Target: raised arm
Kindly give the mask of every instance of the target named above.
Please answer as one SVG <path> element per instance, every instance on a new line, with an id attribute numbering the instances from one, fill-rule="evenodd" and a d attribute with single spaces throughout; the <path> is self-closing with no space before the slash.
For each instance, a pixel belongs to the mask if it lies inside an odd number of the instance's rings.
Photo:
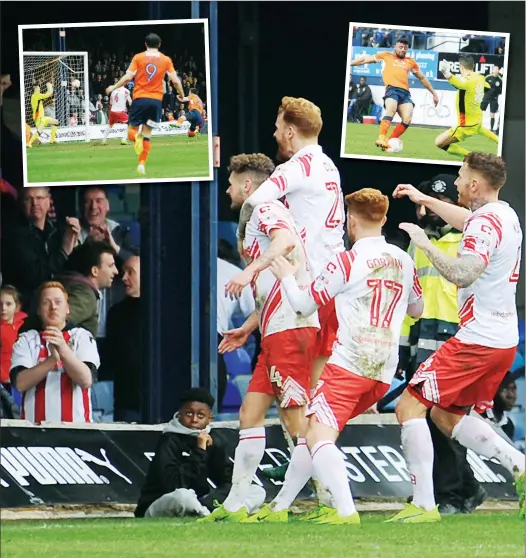
<path id="1" fill-rule="evenodd" d="M 379 60 L 377 59 L 375 55 L 364 55 L 360 57 L 359 57 L 352 61 L 351 61 L 350 65 L 351 67 L 363 65 L 367 64 L 371 64 L 378 63 Z"/>
<path id="2" fill-rule="evenodd" d="M 399 184 L 393 192 L 393 198 L 398 198 L 407 197 L 416 204 L 425 206 L 457 230 L 462 232 L 466 220 L 472 215 L 469 210 L 453 204 L 445 202 L 424 194 L 410 184 Z"/>
<path id="3" fill-rule="evenodd" d="M 238 228 L 238 238 L 244 239 L 245 235 L 246 226 L 252 215 L 254 208 L 259 205 L 278 200 L 289 193 L 300 188 L 304 177 L 304 171 L 303 166 L 300 160 L 293 160 L 279 166 L 270 177 L 261 184 L 256 191 L 249 196 L 245 201 L 241 209 Z"/>

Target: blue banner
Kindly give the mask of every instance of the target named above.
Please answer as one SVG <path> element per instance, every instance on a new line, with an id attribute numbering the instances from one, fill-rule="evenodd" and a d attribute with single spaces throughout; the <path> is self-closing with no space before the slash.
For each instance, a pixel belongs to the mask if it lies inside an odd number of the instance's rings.
<path id="1" fill-rule="evenodd" d="M 434 51 L 408 49 L 407 55 L 415 60 L 418 64 L 425 77 L 432 80 L 437 78 L 438 66 L 438 53 Z M 351 68 L 352 75 L 367 76 L 376 76 L 380 77 L 382 72 L 382 63 L 370 64 L 360 66 L 356 66 Z M 358 47 L 352 46 L 352 61 L 365 55 L 374 55 L 378 52 L 387 51 L 393 52 L 393 48 L 380 48 Z"/>

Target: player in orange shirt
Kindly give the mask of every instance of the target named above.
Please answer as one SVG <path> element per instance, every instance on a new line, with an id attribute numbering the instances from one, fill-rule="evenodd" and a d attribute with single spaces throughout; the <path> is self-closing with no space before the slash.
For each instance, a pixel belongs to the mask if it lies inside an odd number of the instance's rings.
<path id="1" fill-rule="evenodd" d="M 190 137 L 194 137 L 197 128 L 201 128 L 203 124 L 204 106 L 202 101 L 198 95 L 196 88 L 191 88 L 188 97 L 179 100 L 182 102 L 188 102 L 189 104 L 187 113 L 179 118 L 173 125 L 179 128 L 184 121 L 188 121 L 191 125 L 187 135 Z"/>
<path id="2" fill-rule="evenodd" d="M 128 138 L 134 142 L 135 151 L 139 157 L 138 174 L 145 174 L 145 166 L 150 150 L 152 129 L 161 121 L 162 109 L 162 101 L 164 93 L 164 78 L 166 73 L 177 91 L 179 99 L 184 97 L 184 91 L 171 59 L 159 51 L 161 40 L 157 34 L 151 33 L 145 37 L 146 50 L 134 56 L 126 74 L 115 84 L 106 89 L 106 93 L 110 94 L 114 90 L 134 80 L 133 100 L 129 115 Z"/>
<path id="3" fill-rule="evenodd" d="M 398 138 L 405 132 L 411 123 L 414 105 L 410 93 L 408 80 L 410 71 L 433 96 L 433 101 L 436 106 L 439 102 L 439 97 L 427 78 L 423 74 L 417 62 L 407 55 L 409 42 L 407 38 L 401 37 L 397 41 L 394 47 L 394 52 L 381 51 L 373 55 L 366 55 L 351 61 L 351 66 L 356 66 L 384 62 L 382 76 L 386 90 L 384 98 L 383 96 L 385 112 L 381 122 L 379 136 L 374 144 L 384 150 L 388 148 L 388 140 L 392 138 Z M 394 116 L 398 112 L 402 122 L 396 126 L 387 140 L 385 140 Z"/>

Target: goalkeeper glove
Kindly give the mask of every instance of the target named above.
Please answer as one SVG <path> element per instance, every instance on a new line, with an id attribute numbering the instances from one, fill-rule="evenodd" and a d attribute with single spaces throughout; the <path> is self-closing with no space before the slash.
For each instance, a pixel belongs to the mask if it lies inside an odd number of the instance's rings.
<path id="1" fill-rule="evenodd" d="M 446 60 L 441 60 L 439 64 L 439 71 L 444 74 L 447 72 L 449 73 L 449 62 Z"/>

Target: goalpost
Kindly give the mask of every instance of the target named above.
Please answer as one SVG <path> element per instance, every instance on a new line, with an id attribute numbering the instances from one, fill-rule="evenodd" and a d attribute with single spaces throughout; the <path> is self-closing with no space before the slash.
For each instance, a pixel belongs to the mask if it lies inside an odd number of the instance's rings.
<path id="1" fill-rule="evenodd" d="M 36 130 L 31 103 L 31 97 L 34 91 L 34 86 L 39 84 L 41 93 L 46 93 L 47 84 L 51 84 L 53 89 L 51 97 L 43 101 L 44 109 L 44 115 L 55 119 L 59 121 L 57 141 L 61 142 L 61 134 L 65 141 L 90 141 L 89 126 L 89 81 L 88 58 L 88 52 L 22 52 L 23 66 L 23 91 L 24 97 L 23 120 L 31 129 L 31 133 Z M 50 142 L 50 128 L 45 128 L 40 137 L 40 141 L 44 143 Z M 71 120 L 75 115 L 77 120 L 76 126 Z"/>

